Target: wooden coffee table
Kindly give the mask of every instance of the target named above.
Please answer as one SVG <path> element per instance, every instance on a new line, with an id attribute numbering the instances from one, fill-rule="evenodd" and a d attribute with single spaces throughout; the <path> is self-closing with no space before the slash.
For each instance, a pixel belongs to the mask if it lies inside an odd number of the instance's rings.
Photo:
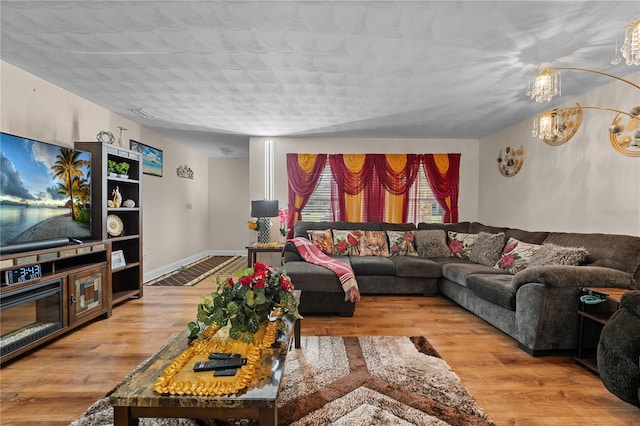
<path id="1" fill-rule="evenodd" d="M 241 394 L 216 397 L 207 397 L 188 395 L 161 395 L 153 391 L 155 381 L 177 356 L 187 349 L 189 332 L 187 329 L 174 338 L 141 369 L 124 382 L 110 397 L 111 404 L 114 408 L 114 426 L 138 425 L 138 418 L 178 418 L 223 419 L 238 418 L 257 419 L 261 425 L 277 425 L 277 396 L 285 366 L 286 357 L 291 343 L 294 325 L 291 321 L 285 320 L 286 333 L 279 333 L 274 347 L 263 351 L 262 366 L 271 367 L 272 375 L 263 387 L 250 388 Z"/>

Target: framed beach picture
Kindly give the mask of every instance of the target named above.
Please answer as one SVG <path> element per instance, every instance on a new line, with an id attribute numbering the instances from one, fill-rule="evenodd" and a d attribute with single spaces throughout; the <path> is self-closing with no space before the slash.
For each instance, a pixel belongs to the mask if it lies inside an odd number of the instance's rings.
<path id="1" fill-rule="evenodd" d="M 163 151 L 144 144 L 130 138 L 130 149 L 142 153 L 143 163 L 143 173 L 146 174 L 162 177 L 163 165 Z"/>

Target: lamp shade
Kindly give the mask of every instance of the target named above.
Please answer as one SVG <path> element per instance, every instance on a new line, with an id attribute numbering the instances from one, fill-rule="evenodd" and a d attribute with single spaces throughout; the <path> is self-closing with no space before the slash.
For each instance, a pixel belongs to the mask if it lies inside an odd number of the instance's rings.
<path id="1" fill-rule="evenodd" d="M 279 208 L 278 204 L 278 200 L 255 200 L 251 202 L 251 216 L 256 218 L 267 217 L 277 217 Z"/>

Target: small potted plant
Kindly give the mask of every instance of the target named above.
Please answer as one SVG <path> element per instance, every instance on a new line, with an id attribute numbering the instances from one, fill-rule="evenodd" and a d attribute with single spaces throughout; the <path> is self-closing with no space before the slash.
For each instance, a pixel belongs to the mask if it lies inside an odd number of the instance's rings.
<path id="1" fill-rule="evenodd" d="M 115 166 L 115 170 L 118 175 L 118 177 L 124 178 L 128 178 L 128 171 L 130 167 L 129 163 L 124 162 L 120 162 L 122 163 L 117 163 Z"/>
<path id="2" fill-rule="evenodd" d="M 107 167 L 108 175 L 111 177 L 117 177 L 117 173 L 118 174 L 116 170 L 117 164 L 117 162 L 112 160 L 107 160 Z"/>

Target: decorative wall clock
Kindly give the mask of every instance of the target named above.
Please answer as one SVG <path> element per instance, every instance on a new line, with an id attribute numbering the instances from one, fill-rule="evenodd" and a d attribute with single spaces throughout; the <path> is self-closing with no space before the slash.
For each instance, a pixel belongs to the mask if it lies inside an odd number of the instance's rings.
<path id="1" fill-rule="evenodd" d="M 511 177 L 517 174 L 523 166 L 525 158 L 525 153 L 524 149 L 521 145 L 519 148 L 515 149 L 508 147 L 500 151 L 497 159 L 499 172 L 504 176 Z"/>

